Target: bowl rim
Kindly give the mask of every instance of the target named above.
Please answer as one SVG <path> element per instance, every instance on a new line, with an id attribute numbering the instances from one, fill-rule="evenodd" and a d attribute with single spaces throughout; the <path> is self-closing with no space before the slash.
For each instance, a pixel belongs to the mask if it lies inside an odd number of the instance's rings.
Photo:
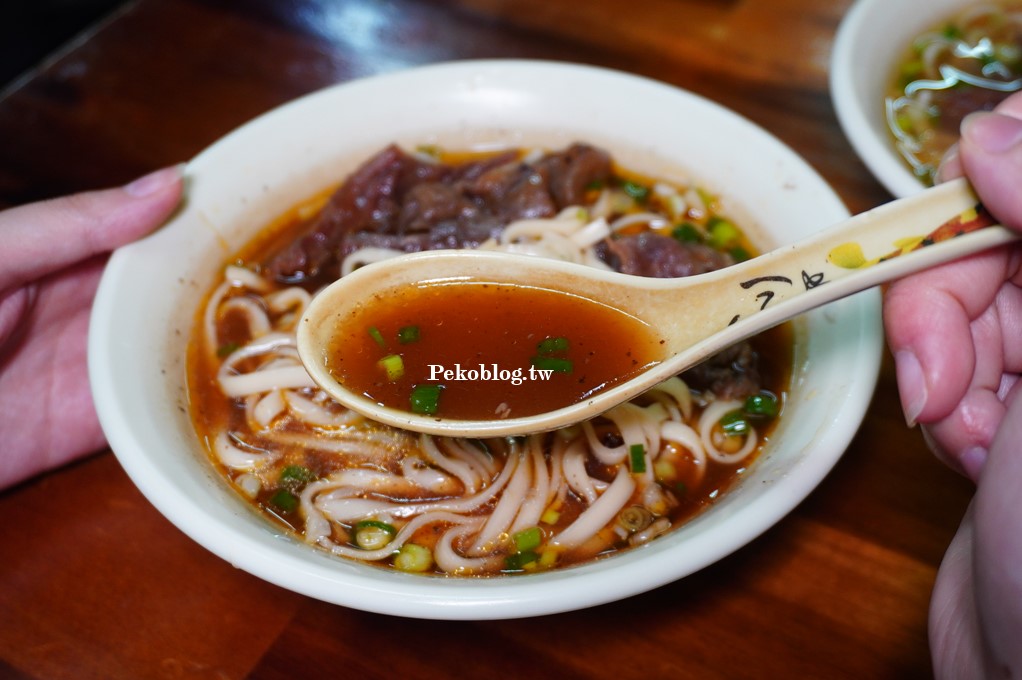
<path id="1" fill-rule="evenodd" d="M 695 94 L 647 78 L 591 66 L 527 60 L 483 60 L 435 64 L 342 83 L 314 92 L 263 114 L 214 143 L 189 163 L 186 174 L 196 195 L 159 233 L 115 251 L 103 276 L 92 312 L 88 350 L 90 378 L 99 418 L 118 461 L 149 501 L 180 530 L 221 558 L 269 582 L 321 600 L 368 611 L 429 619 L 502 619 L 556 613 L 597 605 L 644 592 L 688 575 L 728 555 L 769 529 L 811 492 L 834 466 L 855 434 L 871 400 L 879 372 L 882 342 L 879 324 L 879 292 L 870 290 L 808 315 L 809 322 L 833 329 L 838 343 L 851 345 L 842 361 L 853 361 L 861 373 L 840 386 L 840 395 L 821 407 L 810 439 L 818 449 L 800 459 L 796 471 L 780 471 L 754 503 L 728 505 L 726 493 L 717 510 L 704 513 L 663 539 L 616 556 L 541 574 L 506 577 L 458 579 L 409 575 L 339 560 L 288 535 L 277 534 L 239 498 L 215 504 L 193 496 L 196 485 L 217 488 L 212 467 L 200 472 L 175 453 L 174 441 L 153 446 L 151 429 L 166 426 L 136 398 L 142 379 L 121 364 L 132 343 L 116 333 L 121 326 L 138 327 L 128 307 L 142 305 L 132 287 L 163 252 L 164 242 L 195 223 L 203 177 L 208 177 L 227 154 L 238 154 L 253 138 L 311 108 L 328 106 L 346 98 L 380 93 L 380 87 L 400 92 L 423 83 L 470 86 L 472 92 L 506 94 L 506 89 L 550 88 L 543 92 L 556 92 L 559 83 L 597 85 L 644 95 L 710 116 L 727 130 L 749 135 L 771 151 L 774 163 L 795 169 L 806 193 L 828 208 L 834 222 L 848 214 L 837 196 L 806 162 L 768 133 L 737 114 Z M 165 473 L 186 470 L 190 477 L 181 479 Z M 718 524 L 731 525 L 727 533 L 713 532 Z M 671 539 L 690 527 L 698 527 L 681 539 Z"/>

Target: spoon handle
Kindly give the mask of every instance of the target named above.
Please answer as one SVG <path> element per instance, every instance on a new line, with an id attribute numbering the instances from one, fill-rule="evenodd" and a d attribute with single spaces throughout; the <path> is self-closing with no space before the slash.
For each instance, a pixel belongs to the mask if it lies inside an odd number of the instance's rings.
<path id="1" fill-rule="evenodd" d="M 744 263 L 721 271 L 736 286 L 733 301 L 718 306 L 717 319 L 729 326 L 751 324 L 757 328 L 743 328 L 743 336 L 826 303 L 923 269 L 1019 239 L 1021 235 L 1002 226 L 983 208 L 968 183 L 959 179 L 884 205 L 856 216 L 800 242 L 776 250 Z"/>

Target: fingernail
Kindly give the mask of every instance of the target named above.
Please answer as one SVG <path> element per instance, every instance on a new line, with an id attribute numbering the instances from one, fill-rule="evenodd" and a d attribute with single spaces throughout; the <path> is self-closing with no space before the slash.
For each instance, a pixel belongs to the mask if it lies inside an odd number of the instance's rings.
<path id="1" fill-rule="evenodd" d="M 940 183 L 960 175 L 961 171 L 959 155 L 959 146 L 956 141 L 945 153 L 935 173 L 935 182 Z"/>
<path id="2" fill-rule="evenodd" d="M 902 350 L 895 353 L 896 376 L 904 414 L 907 425 L 911 428 L 917 424 L 917 419 L 926 404 L 928 393 L 921 366 L 915 354 L 907 350 Z"/>
<path id="3" fill-rule="evenodd" d="M 977 446 L 968 449 L 960 455 L 960 460 L 963 470 L 968 477 L 975 482 L 978 481 L 982 468 L 986 461 L 988 453 L 986 449 Z"/>
<path id="4" fill-rule="evenodd" d="M 1000 154 L 1005 152 L 1022 142 L 1022 120 L 1009 116 L 988 112 L 974 112 L 964 117 L 961 128 L 962 137 L 986 152 L 992 154 Z"/>
<path id="5" fill-rule="evenodd" d="M 145 197 L 156 193 L 181 179 L 185 165 L 181 164 L 161 169 L 139 178 L 124 186 L 124 192 L 138 198 Z"/>

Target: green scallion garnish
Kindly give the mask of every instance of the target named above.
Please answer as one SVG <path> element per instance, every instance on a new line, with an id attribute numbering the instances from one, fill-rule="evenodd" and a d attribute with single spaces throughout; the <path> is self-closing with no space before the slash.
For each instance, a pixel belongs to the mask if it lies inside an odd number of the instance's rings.
<path id="1" fill-rule="evenodd" d="M 272 505 L 281 510 L 287 512 L 295 510 L 298 505 L 298 498 L 293 493 L 286 489 L 280 489 L 268 500 Z"/>
<path id="2" fill-rule="evenodd" d="M 547 338 L 537 344 L 537 350 L 540 355 L 548 355 L 560 351 L 566 351 L 569 347 L 568 339 L 564 337 L 557 337 L 555 338 Z"/>
<path id="3" fill-rule="evenodd" d="M 734 246 L 728 251 L 735 262 L 743 262 L 750 259 L 751 255 L 746 249 L 740 246 Z"/>
<path id="4" fill-rule="evenodd" d="M 724 250 L 733 246 L 740 237 L 740 232 L 733 222 L 721 217 L 715 216 L 710 218 L 707 224 L 707 229 L 709 236 L 708 243 L 717 250 Z"/>
<path id="5" fill-rule="evenodd" d="M 440 396 L 443 386 L 438 384 L 421 384 L 415 386 L 412 390 L 410 397 L 410 405 L 413 413 L 428 415 L 432 415 L 436 413 L 438 409 Z"/>
<path id="6" fill-rule="evenodd" d="M 505 557 L 505 571 L 521 571 L 525 569 L 527 565 L 536 562 L 539 558 L 538 554 L 531 550 L 517 553 Z"/>
<path id="7" fill-rule="evenodd" d="M 400 379 L 404 374 L 404 365 L 401 355 L 391 354 L 380 359 L 377 363 L 384 371 L 389 382 L 394 382 Z"/>
<path id="8" fill-rule="evenodd" d="M 543 370 L 548 370 L 560 373 L 571 373 L 573 370 L 573 361 L 564 358 L 545 356 L 538 356 L 531 359 L 531 363 L 536 369 Z"/>
<path id="9" fill-rule="evenodd" d="M 433 555 L 429 548 L 415 543 L 405 543 L 398 551 L 393 560 L 393 565 L 399 570 L 407 572 L 423 572 L 429 569 L 433 566 Z"/>
<path id="10" fill-rule="evenodd" d="M 649 189 L 643 185 L 630 181 L 625 181 L 622 185 L 622 190 L 629 196 L 638 203 L 642 203 L 647 200 L 649 193 Z"/>
<path id="11" fill-rule="evenodd" d="M 309 468 L 301 465 L 288 465 L 283 468 L 279 476 L 279 483 L 284 486 L 293 489 L 303 486 L 317 479 L 317 475 Z"/>
<path id="12" fill-rule="evenodd" d="M 676 226 L 671 233 L 672 237 L 683 243 L 698 243 L 702 241 L 703 237 L 699 229 L 691 223 L 686 222 Z"/>
<path id="13" fill-rule="evenodd" d="M 218 348 L 216 353 L 218 358 L 224 358 L 234 353 L 237 349 L 241 348 L 239 344 L 234 342 L 228 342 Z"/>
<path id="14" fill-rule="evenodd" d="M 400 328 L 397 335 L 399 343 L 406 344 L 417 342 L 420 338 L 419 326 L 407 326 Z"/>
<path id="15" fill-rule="evenodd" d="M 514 534 L 513 539 L 518 552 L 523 552 L 536 549 L 542 544 L 542 532 L 538 525 L 530 528 L 520 531 Z"/>
<path id="16" fill-rule="evenodd" d="M 358 531 L 369 528 L 380 529 L 392 535 L 396 535 L 397 531 L 393 525 L 379 520 L 363 520 L 358 522 L 354 525 L 354 529 Z"/>
<path id="17" fill-rule="evenodd" d="M 353 537 L 355 545 L 364 550 L 379 550 L 387 546 L 392 540 L 396 532 L 396 528 L 384 522 L 373 520 L 363 520 L 354 525 Z"/>
<path id="18" fill-rule="evenodd" d="M 747 435 L 751 428 L 748 421 L 742 412 L 736 410 L 724 415 L 720 420 L 719 424 L 723 431 L 728 436 L 743 436 Z"/>
<path id="19" fill-rule="evenodd" d="M 761 392 L 757 394 L 751 395 L 747 398 L 743 407 L 743 411 L 750 416 L 758 416 L 768 418 L 773 418 L 777 416 L 779 411 L 779 405 L 777 397 L 767 392 Z"/>
<path id="20" fill-rule="evenodd" d="M 367 331 L 371 338 L 382 348 L 386 348 L 386 342 L 381 332 L 375 326 L 371 326 Z"/>
<path id="21" fill-rule="evenodd" d="M 629 455 L 631 472 L 639 474 L 644 473 L 646 469 L 645 448 L 643 444 L 634 444 L 629 447 Z"/>

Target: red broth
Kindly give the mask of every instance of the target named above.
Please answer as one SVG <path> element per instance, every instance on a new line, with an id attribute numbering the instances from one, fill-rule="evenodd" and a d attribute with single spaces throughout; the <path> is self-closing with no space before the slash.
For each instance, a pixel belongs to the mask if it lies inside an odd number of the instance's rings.
<path id="1" fill-rule="evenodd" d="M 519 417 L 541 413 L 574 404 L 615 385 L 662 360 L 662 342 L 644 322 L 607 305 L 577 295 L 541 288 L 481 282 L 459 282 L 410 287 L 397 294 L 369 302 L 341 324 L 327 353 L 327 367 L 340 383 L 372 400 L 392 408 L 459 420 Z"/>

